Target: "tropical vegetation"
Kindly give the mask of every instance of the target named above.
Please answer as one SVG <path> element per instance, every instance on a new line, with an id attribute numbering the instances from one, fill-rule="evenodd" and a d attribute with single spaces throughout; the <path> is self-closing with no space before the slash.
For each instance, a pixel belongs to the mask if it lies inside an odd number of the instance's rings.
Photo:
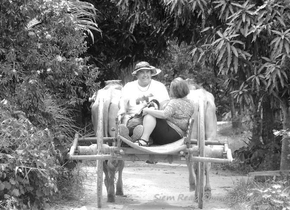
<path id="1" fill-rule="evenodd" d="M 166 37 L 174 38 L 179 43 L 185 43 L 191 47 L 190 53 L 194 64 L 200 64 L 202 68 L 211 70 L 216 77 L 215 83 L 211 85 L 218 88 L 222 85 L 230 94 L 230 105 L 233 122 L 239 125 L 243 117 L 246 113 L 252 121 L 252 134 L 249 147 L 251 161 L 258 162 L 266 158 L 268 151 L 272 154 L 281 152 L 281 164 L 272 163 L 269 167 L 280 165 L 280 169 L 289 169 L 288 155 L 290 151 L 289 142 L 290 109 L 289 104 L 289 70 L 288 66 L 289 58 L 289 2 L 285 1 L 252 0 L 242 1 L 223 0 L 209 1 L 202 0 L 190 1 L 177 1 L 171 0 L 157 1 L 135 1 L 119 0 L 118 4 L 121 11 L 129 14 L 127 19 L 131 24 L 131 28 L 137 28 L 141 22 L 140 15 L 145 15 L 149 9 L 151 17 L 155 17 L 160 26 L 154 29 Z M 275 136 L 273 130 L 282 130 L 279 136 Z M 161 10 L 152 10 L 153 5 Z M 265 161 L 271 162 L 271 157 Z M 222 82 L 217 78 L 222 78 Z"/>
<path id="2" fill-rule="evenodd" d="M 5 0 L 0 2 L 0 92 L 0 143 L 0 209 L 43 209 L 45 204 L 56 197 L 68 195 L 73 187 L 66 184 L 71 183 L 81 184 L 73 174 L 75 163 L 67 161 L 66 155 L 70 142 L 70 138 L 78 128 L 75 122 L 75 110 L 97 89 L 98 85 L 95 81 L 98 75 L 98 69 L 94 66 L 86 65 L 87 58 L 82 56 L 87 49 L 87 41 L 94 38 L 91 30 L 100 31 L 95 21 L 96 10 L 91 4 L 77 1 L 17 0 Z"/>
<path id="3" fill-rule="evenodd" d="M 121 79 L 124 83 L 134 78 L 129 74 L 137 61 L 145 60 L 163 69 L 163 74 L 156 79 L 168 84 L 173 78 L 181 75 L 193 78 L 206 89 L 215 95 L 219 120 L 230 111 L 233 126 L 237 128 L 247 122 L 252 133 L 248 146 L 236 151 L 235 155 L 245 163 L 249 163 L 253 170 L 262 169 L 289 169 L 290 139 L 290 95 L 289 80 L 290 6 L 289 1 L 269 0 L 195 0 L 191 1 L 179 0 L 108 0 L 104 1 L 90 0 L 83 1 L 73 0 L 1 0 L 0 5 L 0 99 L 1 103 L 0 148 L 1 163 L 0 178 L 0 206 L 5 207 L 22 209 L 35 207 L 41 209 L 48 200 L 52 199 L 62 190 L 61 181 L 65 177 L 73 178 L 72 168 L 64 158 L 75 131 L 90 133 L 90 107 L 89 97 L 109 79 Z"/>

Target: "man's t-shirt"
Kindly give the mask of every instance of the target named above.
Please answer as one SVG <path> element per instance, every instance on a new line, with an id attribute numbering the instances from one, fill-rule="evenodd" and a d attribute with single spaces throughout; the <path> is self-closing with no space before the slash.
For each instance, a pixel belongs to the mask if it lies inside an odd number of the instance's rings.
<path id="1" fill-rule="evenodd" d="M 126 114 L 131 115 L 133 115 L 140 112 L 143 107 L 150 101 L 153 99 L 159 100 L 157 101 L 161 102 L 167 100 L 169 100 L 169 96 L 166 88 L 165 85 L 160 82 L 155 80 L 151 80 L 151 82 L 148 86 L 144 87 L 144 88 L 138 85 L 138 80 L 136 80 L 126 84 L 123 89 L 122 96 L 124 100 L 128 100 L 128 104 L 126 112 Z"/>

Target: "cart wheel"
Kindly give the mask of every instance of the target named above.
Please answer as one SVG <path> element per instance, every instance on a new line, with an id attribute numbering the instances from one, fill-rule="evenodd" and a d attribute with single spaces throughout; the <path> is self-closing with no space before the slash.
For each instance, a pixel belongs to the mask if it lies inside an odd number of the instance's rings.
<path id="1" fill-rule="evenodd" d="M 98 208 L 101 208 L 102 206 L 102 195 L 103 179 L 103 160 L 97 160 L 97 202 Z"/>
<path id="2" fill-rule="evenodd" d="M 204 112 L 204 105 L 203 100 L 199 100 L 198 123 L 198 134 L 197 138 L 198 142 L 199 156 L 201 157 L 205 157 L 205 131 Z M 198 180 L 197 181 L 197 188 L 198 204 L 198 208 L 203 209 L 204 187 L 205 166 L 205 162 L 198 162 L 197 173 Z"/>

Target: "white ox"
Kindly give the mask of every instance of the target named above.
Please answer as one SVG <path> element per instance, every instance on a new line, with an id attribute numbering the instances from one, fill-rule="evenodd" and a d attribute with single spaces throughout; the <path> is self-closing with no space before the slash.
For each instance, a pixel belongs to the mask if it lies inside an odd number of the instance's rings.
<path id="1" fill-rule="evenodd" d="M 114 82 L 108 82 L 106 87 L 102 88 L 104 99 L 103 119 L 104 127 L 104 136 L 115 136 L 115 132 L 113 128 L 116 124 L 115 119 L 116 119 L 119 108 L 118 104 L 121 96 L 121 91 L 122 87 L 120 83 L 116 83 Z M 206 105 L 205 110 L 205 116 L 204 120 L 205 124 L 205 140 L 214 140 L 216 135 L 217 126 L 216 111 L 216 107 L 214 102 L 214 98 L 212 94 L 201 88 L 198 89 L 194 86 L 190 85 L 191 89 L 190 93 L 188 97 L 194 105 L 195 109 L 195 114 L 197 115 L 198 104 L 198 100 L 203 100 Z M 122 176 L 122 172 L 124 167 L 124 161 L 120 160 L 113 161 L 104 161 L 105 184 L 107 189 L 107 194 L 108 202 L 115 202 L 115 195 L 124 195 L 123 190 Z M 99 99 L 97 94 L 97 98 L 91 108 L 92 114 L 92 119 L 94 127 L 95 133 L 97 132 L 98 114 L 98 103 Z M 195 170 L 193 170 L 192 166 L 188 161 L 189 172 L 189 176 L 190 190 L 193 191 L 195 190 L 196 180 L 197 179 Z M 205 189 L 206 195 L 211 196 L 211 189 L 209 179 L 210 162 L 206 166 L 206 180 Z M 193 127 L 192 138 L 197 139 L 197 116 L 195 118 Z M 118 176 L 116 188 L 116 193 L 115 190 L 115 186 L 114 181 L 116 172 L 118 172 Z M 194 164 L 194 169 L 196 169 L 196 164 Z"/>
<path id="2" fill-rule="evenodd" d="M 194 106 L 194 121 L 192 133 L 190 138 L 197 139 L 198 129 L 198 123 L 197 119 L 198 111 L 198 105 L 200 100 L 204 101 L 205 106 L 204 115 L 205 140 L 215 140 L 217 129 L 217 125 L 216 108 L 214 96 L 210 93 L 204 89 L 196 86 L 188 81 L 191 90 L 187 97 L 188 97 Z M 193 167 L 188 161 L 187 163 L 189 171 L 189 177 L 190 191 L 194 191 L 196 188 L 196 180 L 198 179 L 197 174 L 197 163 L 194 163 Z M 209 174 L 211 163 L 206 163 L 205 166 L 206 183 L 205 184 L 205 195 L 209 197 L 211 196 L 211 188 L 209 178 Z M 197 192 L 194 193 L 197 195 Z"/>
<path id="3" fill-rule="evenodd" d="M 119 103 L 121 95 L 122 86 L 118 80 L 112 80 L 106 82 L 106 86 L 102 89 L 97 92 L 94 96 L 95 100 L 91 108 L 92 120 L 95 134 L 97 134 L 97 124 L 99 121 L 98 116 L 98 112 L 99 102 L 102 101 L 104 102 L 103 107 L 103 137 L 114 137 L 116 129 L 116 121 L 117 113 L 119 109 Z M 103 168 L 105 175 L 104 181 L 107 191 L 107 198 L 108 202 L 115 202 L 115 195 L 123 196 L 124 195 L 123 191 L 122 174 L 124 166 L 124 160 L 109 160 L 103 162 Z M 115 175 L 118 171 L 118 178 L 115 191 Z"/>

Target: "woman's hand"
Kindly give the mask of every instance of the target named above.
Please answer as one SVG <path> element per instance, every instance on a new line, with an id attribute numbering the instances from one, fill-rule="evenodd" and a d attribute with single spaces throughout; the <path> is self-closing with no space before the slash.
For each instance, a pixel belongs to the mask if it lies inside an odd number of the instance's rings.
<path id="1" fill-rule="evenodd" d="M 156 118 L 165 119 L 164 111 L 162 110 L 155 110 L 153 106 L 152 108 L 144 108 L 143 111 L 142 115 L 144 116 L 148 114 L 149 114 Z"/>
<path id="2" fill-rule="evenodd" d="M 150 113 L 147 112 L 150 110 L 156 110 L 155 107 L 151 107 L 149 108 L 147 107 L 142 110 L 143 113 L 142 114 L 143 116 Z"/>
<path id="3" fill-rule="evenodd" d="M 143 109 L 142 112 L 143 117 L 144 116 L 148 114 L 148 110 L 151 108 L 147 108 L 147 107 Z"/>

